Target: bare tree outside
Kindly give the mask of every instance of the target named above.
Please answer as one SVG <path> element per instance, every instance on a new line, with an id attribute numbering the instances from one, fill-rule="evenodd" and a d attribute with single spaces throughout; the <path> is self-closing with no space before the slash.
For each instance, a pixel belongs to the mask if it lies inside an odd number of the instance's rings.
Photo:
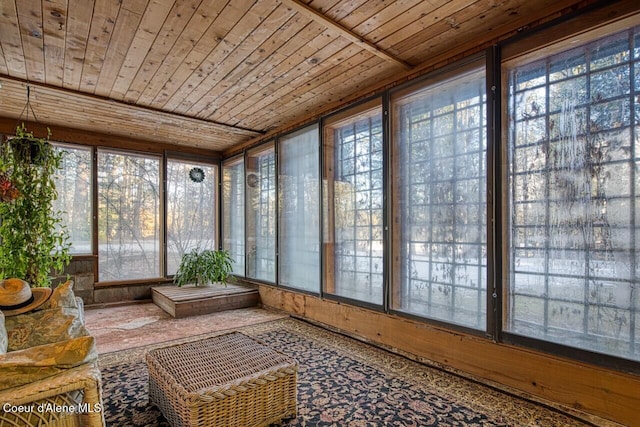
<path id="1" fill-rule="evenodd" d="M 217 167 L 212 165 L 169 159 L 167 163 L 167 210 L 166 214 L 167 222 L 167 275 L 173 275 L 177 270 L 183 255 L 193 249 L 215 249 L 216 224 L 217 220 L 216 207 L 216 193 Z"/>
<path id="2" fill-rule="evenodd" d="M 160 264 L 161 247 L 160 194 L 160 158 L 156 157 L 103 150 L 98 150 L 98 215 L 99 281 L 112 281 L 161 277 Z"/>
<path id="3" fill-rule="evenodd" d="M 92 193 L 91 188 L 92 184 L 91 149 L 87 147 L 81 147 L 55 144 L 56 149 L 63 153 L 60 171 L 55 177 L 56 190 L 58 195 L 57 199 L 53 202 L 53 209 L 62 213 L 63 222 L 69 234 L 71 245 L 70 254 L 92 254 L 92 211 L 91 207 Z"/>
<path id="4" fill-rule="evenodd" d="M 640 60 L 637 48 L 640 38 L 637 28 L 549 57 L 518 66 L 509 70 L 509 133 L 511 234 L 508 321 L 506 327 L 511 332 L 599 352 L 640 360 L 640 299 L 638 295 L 638 216 L 640 205 L 637 171 L 640 164 L 638 117 L 640 93 Z"/>
<path id="5" fill-rule="evenodd" d="M 397 176 L 393 210 L 400 243 L 396 248 L 398 282 L 394 284 L 392 303 L 395 309 L 480 330 L 486 329 L 487 248 L 486 243 L 486 104 L 484 63 L 475 63 L 459 71 L 452 77 L 426 85 L 418 85 L 399 92 L 392 98 L 394 135 L 398 143 L 394 145 L 395 165 Z"/>

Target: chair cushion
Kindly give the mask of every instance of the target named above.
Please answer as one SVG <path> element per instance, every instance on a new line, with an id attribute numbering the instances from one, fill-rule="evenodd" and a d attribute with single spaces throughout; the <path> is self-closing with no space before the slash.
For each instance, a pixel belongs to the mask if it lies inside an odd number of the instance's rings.
<path id="1" fill-rule="evenodd" d="M 16 351 L 41 345 L 64 341 L 74 338 L 90 335 L 77 315 L 64 312 L 62 307 L 35 311 L 16 316 L 6 317 L 5 324 L 8 336 L 8 352 Z"/>
<path id="2" fill-rule="evenodd" d="M 8 336 L 7 331 L 5 325 L 5 319 L 4 315 L 1 310 L 0 313 L 0 355 L 1 355 L 7 352 L 8 342 Z"/>
<path id="3" fill-rule="evenodd" d="M 74 294 L 73 287 L 73 280 L 67 280 L 67 281 L 59 285 L 53 290 L 51 295 L 45 304 L 40 308 L 45 309 L 61 307 L 66 308 L 78 308 L 76 299 Z"/>
<path id="4" fill-rule="evenodd" d="M 67 369 L 97 360 L 97 352 L 94 339 L 91 335 L 33 347 L 0 355 L 0 390 L 27 384 L 54 375 Z"/>

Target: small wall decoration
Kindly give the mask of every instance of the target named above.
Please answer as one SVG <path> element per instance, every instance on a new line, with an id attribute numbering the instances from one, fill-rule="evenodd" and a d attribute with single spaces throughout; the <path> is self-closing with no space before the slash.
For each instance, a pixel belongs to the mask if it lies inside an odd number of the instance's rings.
<path id="1" fill-rule="evenodd" d="M 205 173 L 203 169 L 198 167 L 193 167 L 189 172 L 189 176 L 192 181 L 196 183 L 200 183 L 204 181 L 205 177 Z"/>

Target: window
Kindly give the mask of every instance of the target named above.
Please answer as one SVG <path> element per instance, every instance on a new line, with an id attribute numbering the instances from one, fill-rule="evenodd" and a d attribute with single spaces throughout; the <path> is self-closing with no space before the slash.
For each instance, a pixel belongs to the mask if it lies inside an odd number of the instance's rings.
<path id="1" fill-rule="evenodd" d="M 247 195 L 246 218 L 246 239 L 248 251 L 246 255 L 247 269 L 247 277 L 270 282 L 276 282 L 276 164 L 274 143 L 272 142 L 246 152 L 246 175 L 245 179 Z"/>
<path id="2" fill-rule="evenodd" d="M 241 157 L 227 161 L 222 164 L 222 195 L 223 199 L 222 204 L 222 242 L 223 248 L 229 251 L 233 260 L 233 274 L 240 276 L 245 276 L 245 189 L 244 166 L 244 159 Z"/>
<path id="3" fill-rule="evenodd" d="M 167 238 L 167 275 L 173 275 L 177 271 L 183 254 L 195 248 L 204 249 L 216 249 L 215 241 L 216 231 L 216 197 L 217 167 L 212 165 L 172 159 L 167 160 L 167 209 L 166 216 Z"/>
<path id="4" fill-rule="evenodd" d="M 509 268 L 506 330 L 513 333 L 640 361 L 640 299 L 638 295 L 640 216 L 638 168 L 640 164 L 640 32 L 637 28 L 543 58 L 529 58 L 504 66 L 508 81 L 509 239 Z"/>
<path id="5" fill-rule="evenodd" d="M 318 127 L 314 125 L 279 139 L 279 188 L 280 192 L 279 223 L 279 283 L 285 286 L 319 292 L 320 245 L 319 168 L 319 134 Z"/>
<path id="6" fill-rule="evenodd" d="M 391 298 L 392 309 L 480 330 L 486 330 L 486 267 L 487 263 L 486 228 L 486 120 L 485 71 L 483 62 L 476 62 L 439 79 L 398 91 L 392 95 L 392 121 L 394 156 L 393 206 L 392 211 L 394 228 L 393 251 L 394 285 Z"/>
<path id="7" fill-rule="evenodd" d="M 160 158 L 151 156 L 104 150 L 98 150 L 98 213 L 99 281 L 125 280 L 160 277 L 161 240 L 160 227 Z"/>
<path id="8" fill-rule="evenodd" d="M 379 305 L 383 304 L 384 267 L 383 214 L 383 141 L 381 100 L 377 99 L 329 118 L 324 125 L 324 166 L 323 177 L 326 183 L 324 235 L 325 265 L 325 292 L 331 294 Z"/>
<path id="9" fill-rule="evenodd" d="M 72 255 L 93 253 L 92 242 L 92 160 L 91 149 L 87 147 L 79 147 L 57 144 L 53 145 L 63 153 L 61 168 L 55 179 L 57 198 L 53 203 L 52 210 L 62 212 L 63 223 L 69 234 L 71 245 L 70 251 Z"/>

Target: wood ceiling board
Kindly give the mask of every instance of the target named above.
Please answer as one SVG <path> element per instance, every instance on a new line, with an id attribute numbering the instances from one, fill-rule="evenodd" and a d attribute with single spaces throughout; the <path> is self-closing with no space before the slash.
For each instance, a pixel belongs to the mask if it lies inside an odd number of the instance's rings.
<path id="1" fill-rule="evenodd" d="M 417 43 L 429 37 L 424 37 L 417 39 L 417 35 L 426 30 L 430 33 L 434 33 L 438 34 L 434 28 L 440 24 L 452 20 L 451 16 L 463 9 L 467 8 L 471 4 L 478 4 L 484 2 L 470 2 L 466 3 L 445 1 L 439 1 L 433 6 L 429 3 L 421 3 L 390 20 L 377 26 L 369 27 L 371 31 L 367 33 L 367 36 L 395 54 L 405 57 L 404 50 L 395 46 L 400 42 L 409 38 Z M 486 4 L 482 5 L 486 8 Z"/>
<path id="2" fill-rule="evenodd" d="M 122 9 L 127 10 L 135 14 L 139 14 L 140 15 L 144 13 L 148 5 L 149 0 L 122 0 Z"/>
<path id="3" fill-rule="evenodd" d="M 86 51 L 93 12 L 93 3 L 85 0 L 69 0 L 68 4 L 66 24 L 65 47 L 63 77 L 63 88 L 74 90 L 79 90 Z"/>
<path id="4" fill-rule="evenodd" d="M 14 2 L 0 1 L 0 46 L 2 50 L 4 62 L 7 68 L 7 75 L 19 78 L 26 79 L 26 68 L 23 51 L 20 29 L 18 25 L 17 11 Z"/>
<path id="5" fill-rule="evenodd" d="M 171 82 L 163 88 L 167 93 L 157 100 L 153 100 L 153 105 L 166 111 L 174 111 L 206 77 L 204 67 L 207 61 L 215 61 L 226 49 L 229 42 L 225 39 L 232 30 L 236 22 L 246 14 L 251 5 L 243 3 L 241 8 L 238 2 L 229 2 L 213 24 L 186 58 L 178 67 L 171 77 Z"/>
<path id="6" fill-rule="evenodd" d="M 387 3 L 383 9 L 354 26 L 354 31 L 364 35 L 368 39 L 377 44 L 384 37 L 416 21 L 420 16 L 433 10 L 439 7 L 443 4 L 458 4 L 461 2 L 452 2 L 444 0 L 424 2 L 417 2 L 408 0 Z M 384 31 L 379 29 L 384 27 Z"/>
<path id="7" fill-rule="evenodd" d="M 31 104 L 40 122 L 86 130 L 104 129 L 104 133 L 139 139 L 157 140 L 162 142 L 203 148 L 219 151 L 258 136 L 258 132 L 234 128 L 200 120 L 152 110 L 86 95 L 82 95 L 67 91 L 32 84 Z M 0 102 L 0 110 L 6 116 L 18 120 L 26 102 L 26 83 L 2 78 L 3 87 Z"/>
<path id="8" fill-rule="evenodd" d="M 177 101 L 178 97 L 173 97 L 162 109 L 186 115 L 194 115 L 197 113 L 189 110 L 208 92 L 209 88 L 225 75 L 227 70 L 237 65 L 239 56 L 235 53 L 244 46 L 245 42 L 249 43 L 259 37 L 264 30 L 262 24 L 278 5 L 271 0 L 257 0 L 255 4 L 249 9 L 243 15 L 204 61 L 185 83 L 192 84 L 192 88 L 180 92 L 186 94 L 178 104 Z M 249 51 L 253 50 L 256 46 L 249 46 Z"/>
<path id="9" fill-rule="evenodd" d="M 163 0 L 151 0 L 149 3 L 127 52 L 126 56 L 109 95 L 113 99 L 122 100 L 141 66 L 145 58 L 163 25 L 174 3 Z"/>
<path id="10" fill-rule="evenodd" d="M 20 40 L 28 79 L 38 81 L 45 81 L 44 46 L 42 24 L 42 17 L 40 0 L 26 0 L 17 3 L 16 8 L 20 31 Z"/>
<path id="11" fill-rule="evenodd" d="M 148 84 L 138 100 L 139 103 L 157 108 L 162 108 L 171 95 L 176 91 L 183 82 L 183 77 L 189 74 L 179 70 L 183 64 L 191 68 L 192 73 L 204 57 L 199 60 L 190 55 L 193 51 L 197 55 L 203 46 L 208 46 L 209 51 L 219 42 L 215 34 L 220 23 L 225 21 L 223 10 L 226 6 L 224 2 L 217 0 L 206 0 L 203 1 L 172 49 L 172 54 L 165 59 L 154 76 L 153 80 Z M 186 59 L 189 54 L 190 58 Z"/>
<path id="12" fill-rule="evenodd" d="M 120 2 L 116 2 L 109 0 L 96 0 L 94 8 L 88 41 L 86 48 L 80 85 L 80 91 L 87 93 L 94 93 L 105 58 L 105 57 L 117 19 L 120 8 Z"/>
<path id="13" fill-rule="evenodd" d="M 329 88 L 338 84 L 338 82 L 357 70 L 361 72 L 360 64 L 373 56 L 371 53 L 361 50 L 357 45 L 349 44 L 348 46 L 336 53 L 329 59 L 318 64 L 309 71 L 288 82 L 264 101 L 250 110 L 249 109 L 237 115 L 235 125 L 243 127 L 249 124 L 257 124 L 266 118 L 271 121 L 284 120 L 272 115 L 280 116 L 282 111 L 288 110 L 290 105 L 297 109 L 299 99 L 303 99 L 307 95 L 314 95 L 318 106 L 328 100 L 328 94 L 320 90 L 316 92 L 310 91 L 326 83 Z"/>
<path id="14" fill-rule="evenodd" d="M 182 31 L 188 23 L 202 1 L 199 0 L 187 0 L 174 3 L 159 32 L 149 50 L 146 54 L 141 66 L 122 99 L 126 102 L 131 103 L 135 103 L 144 91 L 146 87 L 152 79 L 163 62 L 170 53 L 177 39 L 179 38 Z"/>
<path id="15" fill-rule="evenodd" d="M 368 87 L 367 80 L 362 78 L 385 78 L 397 73 L 398 69 L 390 69 L 387 62 L 380 58 L 360 52 L 345 61 L 352 66 L 340 70 L 331 70 L 320 78 L 313 80 L 318 83 L 295 99 L 295 107 L 285 108 L 293 103 L 289 102 L 282 106 L 276 104 L 265 107 L 260 113 L 248 118 L 245 123 L 263 127 L 269 123 L 274 122 L 275 128 L 291 123 L 299 115 L 307 115 L 319 111 L 327 105 L 340 101 L 346 95 L 350 94 L 353 87 L 360 89 Z M 335 81 L 335 74 L 340 74 L 340 84 Z M 352 81 L 359 81 L 362 86 L 353 85 Z M 275 121 L 272 119 L 273 114 L 277 116 Z"/>
<path id="16" fill-rule="evenodd" d="M 298 86 L 295 82 L 303 79 L 304 83 L 309 82 L 318 75 L 330 64 L 329 58 L 333 57 L 349 45 L 361 53 L 361 49 L 353 45 L 345 39 L 338 37 L 331 30 L 326 30 L 310 43 L 293 53 L 282 63 L 278 67 L 278 71 L 274 75 L 274 80 L 266 84 L 259 85 L 253 95 L 233 107 L 222 116 L 220 111 L 216 111 L 214 117 L 224 123 L 240 123 L 242 119 L 260 111 L 279 97 L 287 94 Z M 325 43 L 321 49 L 317 50 L 317 44 L 312 42 Z M 309 59 L 314 58 L 317 62 L 310 67 Z"/>
<path id="17" fill-rule="evenodd" d="M 192 116 L 203 118 L 210 116 L 210 110 L 216 107 L 213 103 L 219 94 L 224 92 L 225 88 L 231 87 L 239 81 L 242 75 L 246 75 L 251 69 L 262 67 L 262 63 L 268 55 L 263 47 L 261 53 L 259 48 L 271 39 L 273 46 L 283 35 L 277 31 L 296 13 L 284 6 L 278 6 L 245 40 L 237 46 L 229 56 L 208 75 L 207 79 L 211 84 L 199 86 L 203 89 L 209 88 L 208 92 L 199 91 L 200 97 L 185 114 Z M 194 99 L 193 95 L 195 91 L 190 95 Z"/>
<path id="18" fill-rule="evenodd" d="M 536 24 L 578 9 L 606 2 L 598 0 L 399 0 L 295 0 L 306 7 L 304 14 L 286 10 L 289 0 L 1 0 L 0 8 L 0 75 L 45 85 L 48 89 L 65 88 L 91 96 L 91 107 L 72 105 L 79 101 L 63 90 L 51 104 L 66 111 L 43 110 L 50 118 L 105 127 L 104 132 L 116 132 L 110 127 L 122 126 L 121 133 L 152 132 L 139 116 L 122 106 L 130 104 L 151 114 L 143 116 L 164 126 L 154 137 L 175 141 L 183 140 L 186 136 L 177 124 L 167 125 L 163 114 L 175 112 L 183 126 L 185 117 L 203 118 L 215 125 L 259 126 L 261 131 L 292 125 L 305 117 L 336 106 L 341 100 L 355 100 L 398 78 L 414 76 L 461 55 L 481 49 L 531 23 Z M 416 66 L 415 71 L 403 72 L 390 61 L 385 64 L 375 60 L 378 49 Z M 15 95 L 14 108 L 22 109 L 25 90 Z M 203 144 L 226 143 L 205 137 Z M 41 39 L 33 36 L 34 28 L 40 28 Z M 632 0 L 621 0 L 615 4 L 629 4 Z M 361 39 L 376 45 L 363 46 Z"/>
<path id="19" fill-rule="evenodd" d="M 66 16 L 68 7 L 67 0 L 50 0 L 42 4 L 42 19 L 44 44 L 47 46 L 44 50 L 45 72 L 45 83 L 61 87 L 63 83 L 64 73 L 64 66 L 66 38 Z"/>
<path id="20" fill-rule="evenodd" d="M 220 97 L 219 106 L 210 114 L 209 119 L 216 120 L 222 120 L 234 109 L 243 103 L 253 97 L 257 100 L 267 95 L 262 92 L 274 82 L 282 79 L 285 74 L 299 64 L 304 55 L 293 62 L 292 58 L 303 49 L 310 49 L 317 46 L 316 40 L 323 40 L 326 46 L 329 42 L 329 34 L 323 35 L 325 30 L 317 22 L 311 22 L 293 37 L 289 38 L 285 43 L 264 62 L 260 68 L 256 67 L 249 73 L 242 84 L 230 88 Z M 304 17 L 297 18 L 307 21 Z"/>
<path id="21" fill-rule="evenodd" d="M 359 24 L 386 7 L 390 3 L 386 0 L 355 0 L 347 2 L 333 1 L 329 1 L 326 6 L 314 2 L 312 6 L 317 9 L 331 19 L 349 28 L 353 29 Z"/>
<path id="22" fill-rule="evenodd" d="M 390 54 L 372 43 L 362 36 L 345 27 L 339 23 L 335 22 L 320 12 L 305 4 L 298 0 L 280 0 L 293 7 L 297 12 L 302 14 L 334 31 L 341 36 L 365 50 L 391 63 L 407 69 L 412 67 L 400 59 Z"/>
<path id="23" fill-rule="evenodd" d="M 6 75 L 8 74 L 8 70 L 1 44 L 0 42 L 0 75 L 2 74 Z"/>
<path id="24" fill-rule="evenodd" d="M 434 44 L 432 40 L 446 34 L 452 45 L 457 47 L 459 40 L 470 40 L 479 45 L 477 38 L 467 38 L 467 34 L 459 29 L 463 22 L 472 27 L 475 33 L 486 37 L 488 32 L 482 21 L 478 16 L 487 13 L 487 9 L 479 1 L 462 8 L 457 8 L 454 4 L 446 5 L 426 15 L 412 25 L 408 26 L 381 40 L 381 44 L 387 46 L 389 50 L 415 63 L 422 63 L 432 56 L 446 50 L 443 46 Z M 425 50 L 428 46 L 436 46 L 436 49 Z M 419 53 L 419 57 L 412 56 L 412 52 Z M 422 46 L 420 49 L 415 46 Z"/>
<path id="25" fill-rule="evenodd" d="M 105 54 L 105 61 L 101 69 L 95 89 L 94 94 L 101 96 L 107 96 L 111 93 L 116 80 L 127 56 L 128 51 L 132 43 L 138 27 L 142 18 L 141 14 L 126 9 L 123 4 L 119 12 L 118 16 L 109 45 Z"/>
<path id="26" fill-rule="evenodd" d="M 552 0 L 541 0 L 535 3 L 524 1 L 499 3 L 490 9 L 483 8 L 480 3 L 475 3 L 453 15 L 437 26 L 416 34 L 416 40 L 409 38 L 392 47 L 392 51 L 399 50 L 403 52 L 402 56 L 411 61 L 423 62 L 431 56 L 445 52 L 442 48 L 443 44 L 450 42 L 454 43 L 457 47 L 480 45 L 495 39 L 495 34 L 503 34 L 515 31 L 529 23 L 534 16 L 547 16 L 569 6 Z"/>

